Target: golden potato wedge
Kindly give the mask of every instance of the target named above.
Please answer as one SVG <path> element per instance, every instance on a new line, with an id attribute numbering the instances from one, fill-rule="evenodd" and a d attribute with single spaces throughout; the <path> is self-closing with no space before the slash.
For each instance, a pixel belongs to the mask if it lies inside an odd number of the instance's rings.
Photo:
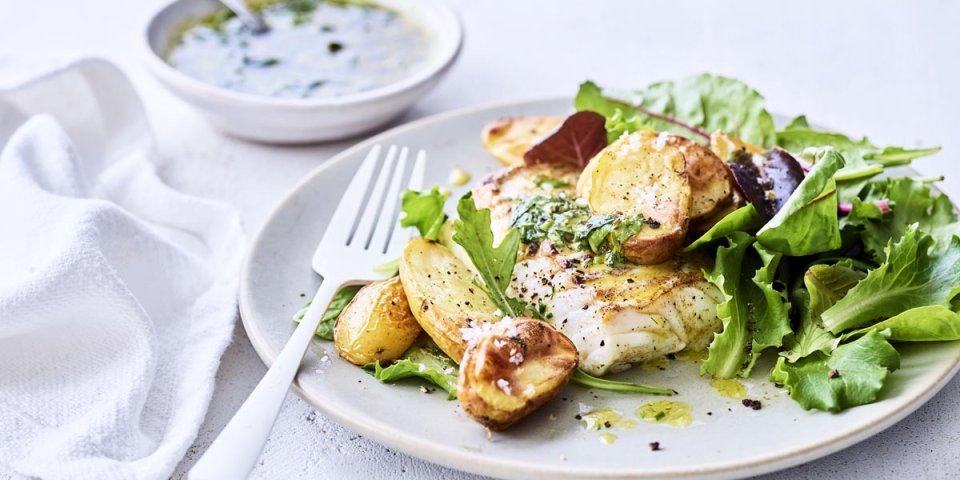
<path id="1" fill-rule="evenodd" d="M 424 330 L 445 353 L 459 364 L 468 343 L 463 337 L 462 329 L 471 327 L 498 319 L 492 313 L 497 309 L 483 291 L 474 284 L 472 271 L 449 249 L 438 243 L 418 238 L 407 244 L 401 257 L 399 275 L 411 309 L 414 316 Z"/>
<path id="2" fill-rule="evenodd" d="M 490 122 L 484 127 L 482 135 L 482 142 L 485 149 L 500 162 L 508 166 L 524 164 L 524 155 L 535 143 L 558 127 L 565 118 L 561 116 L 521 116 L 503 118 Z"/>
<path id="3" fill-rule="evenodd" d="M 496 431 L 504 430 L 553 398 L 568 381 L 578 363 L 578 350 L 568 338 L 545 322 L 528 318 L 506 319 L 479 330 L 469 343 L 459 371 L 458 382 L 458 399 L 465 412 L 472 418 L 486 427 Z"/>
<path id="4" fill-rule="evenodd" d="M 729 204 L 734 191 L 732 175 L 724 161 L 705 146 L 683 137 L 671 136 L 667 143 L 679 148 L 685 158 L 685 166 L 691 190 L 691 202 L 689 215 L 691 223 L 709 217 Z"/>
<path id="5" fill-rule="evenodd" d="M 680 250 L 688 227 L 691 199 L 691 192 L 684 153 L 676 146 L 675 136 L 665 132 L 639 131 L 620 138 L 595 156 L 580 176 L 577 186 L 577 195 L 586 200 L 594 214 L 615 214 L 629 217 L 642 216 L 649 225 L 623 243 L 625 257 L 638 264 L 657 264 L 669 259 Z"/>
<path id="6" fill-rule="evenodd" d="M 386 361 L 396 359 L 414 343 L 422 329 L 410 310 L 406 295 L 399 278 L 395 277 L 388 280 L 373 282 L 363 287 L 338 317 L 334 330 L 334 344 L 340 356 L 354 364 L 362 366 L 375 361 Z"/>
<path id="7" fill-rule="evenodd" d="M 749 153 L 763 154 L 765 150 L 761 147 L 747 143 L 735 137 L 718 130 L 711 135 L 710 140 L 710 149 L 715 154 L 724 162 L 729 161 L 731 155 L 736 151 L 740 149 L 744 149 Z"/>

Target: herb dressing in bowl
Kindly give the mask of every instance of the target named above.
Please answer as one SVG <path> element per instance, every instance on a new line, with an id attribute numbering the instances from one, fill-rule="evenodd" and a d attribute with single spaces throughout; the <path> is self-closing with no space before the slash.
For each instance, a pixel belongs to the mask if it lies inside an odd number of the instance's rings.
<path id="1" fill-rule="evenodd" d="M 187 22 L 173 39 L 165 60 L 174 68 L 203 82 L 242 93 L 279 98 L 313 98 L 338 97 L 373 90 L 408 78 L 426 65 L 429 54 L 426 32 L 401 13 L 373 3 L 336 0 L 287 0 L 267 3 L 260 8 L 261 15 L 270 28 L 268 32 L 255 34 L 225 7 L 199 21 Z"/>

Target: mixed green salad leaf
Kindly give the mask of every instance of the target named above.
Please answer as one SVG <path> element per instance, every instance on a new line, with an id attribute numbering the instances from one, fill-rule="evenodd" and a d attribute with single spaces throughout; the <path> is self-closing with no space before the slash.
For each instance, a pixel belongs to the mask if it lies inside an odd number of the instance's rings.
<path id="1" fill-rule="evenodd" d="M 336 320 L 339 316 L 360 290 L 361 286 L 357 285 L 342 287 L 334 296 L 329 305 L 325 311 L 316 331 L 316 336 L 325 340 L 333 340 L 334 336 L 334 328 Z M 308 301 L 294 314 L 293 321 L 298 324 L 303 318 L 313 301 Z"/>
<path id="2" fill-rule="evenodd" d="M 616 139 L 623 133 L 646 129 L 672 132 L 703 142 L 708 141 L 710 132 L 721 130 L 760 146 L 770 146 L 775 142 L 776 136 L 773 118 L 764 107 L 764 99 L 759 93 L 741 82 L 729 78 L 704 74 L 687 78 L 677 82 L 659 82 L 637 91 L 608 91 L 589 81 L 582 84 L 575 100 L 575 109 L 593 111 L 605 116 L 609 139 Z"/>
<path id="3" fill-rule="evenodd" d="M 779 147 L 802 161 L 805 177 L 768 222 L 751 203 L 723 217 L 683 251 L 715 250 L 715 265 L 705 276 L 722 291 L 725 301 L 717 308 L 724 327 L 711 344 L 701 372 L 720 378 L 748 375 L 762 351 L 777 351 L 779 359 L 770 377 L 790 390 L 790 394 L 802 407 L 834 412 L 876 400 L 888 375 L 900 366 L 895 342 L 960 340 L 960 224 L 950 199 L 930 188 L 939 178 L 877 177 L 895 167 L 938 152 L 940 147 L 911 149 L 896 146 L 878 147 L 867 139 L 855 140 L 842 134 L 814 129 L 804 116 L 797 117 L 781 130 L 776 130 L 759 94 L 735 80 L 704 75 L 677 82 L 658 83 L 634 93 L 618 93 L 587 82 L 580 86 L 575 107 L 604 114 L 609 138 L 642 129 L 668 130 L 704 142 L 715 129 L 764 148 Z"/>
<path id="4" fill-rule="evenodd" d="M 413 346 L 398 359 L 386 367 L 381 366 L 379 362 L 374 362 L 364 366 L 374 378 L 385 383 L 392 383 L 404 379 L 414 377 L 423 379 L 443 389 L 451 400 L 457 398 L 458 366 L 432 342 L 425 342 Z"/>
<path id="5" fill-rule="evenodd" d="M 401 201 L 401 208 L 404 215 L 400 221 L 401 227 L 416 227 L 421 237 L 430 240 L 436 240 L 447 217 L 444 212 L 444 206 L 447 196 L 442 193 L 437 185 L 430 190 L 424 192 L 408 189 L 403 193 Z"/>
<path id="6" fill-rule="evenodd" d="M 790 363 L 781 356 L 771 374 L 772 379 L 790 390 L 791 397 L 805 409 L 813 408 L 833 412 L 875 401 L 888 374 L 900 367 L 900 355 L 880 332 L 872 331 L 858 339 L 838 347 L 829 356 L 819 353 L 804 358 L 795 363 Z"/>

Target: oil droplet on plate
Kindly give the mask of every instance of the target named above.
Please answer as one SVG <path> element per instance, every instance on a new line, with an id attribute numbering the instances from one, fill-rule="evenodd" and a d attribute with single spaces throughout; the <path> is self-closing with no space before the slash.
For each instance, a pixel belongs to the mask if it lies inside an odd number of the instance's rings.
<path id="1" fill-rule="evenodd" d="M 635 413 L 638 418 L 647 422 L 663 424 L 678 427 L 685 427 L 690 425 L 693 420 L 691 412 L 691 406 L 684 402 L 663 400 L 645 403 L 638 408 Z"/>
<path id="2" fill-rule="evenodd" d="M 600 436 L 600 442 L 607 445 L 614 443 L 618 438 L 617 435 L 610 433 L 605 433 L 601 435 Z"/>
<path id="3" fill-rule="evenodd" d="M 448 178 L 448 183 L 453 186 L 461 186 L 465 185 L 470 181 L 471 175 L 466 171 L 459 167 L 456 167 L 452 169 Z"/>
<path id="4" fill-rule="evenodd" d="M 623 430 L 631 430 L 635 428 L 639 424 L 636 421 L 628 419 L 624 419 L 619 422 L 618 426 Z"/>
<path id="5" fill-rule="evenodd" d="M 700 362 L 706 359 L 708 355 L 708 352 L 705 348 L 704 350 L 686 351 L 686 350 L 679 352 L 675 354 L 676 358 L 680 360 L 694 362 Z"/>
<path id="6" fill-rule="evenodd" d="M 581 415 L 581 420 L 584 424 L 585 429 L 590 430 L 599 430 L 603 428 L 611 428 L 619 423 L 622 417 L 620 413 L 608 408 L 589 412 Z"/>
<path id="7" fill-rule="evenodd" d="M 645 370 L 662 370 L 667 368 L 671 365 L 668 359 L 664 357 L 660 357 L 655 359 L 649 360 L 641 364 Z"/>
<path id="8" fill-rule="evenodd" d="M 722 396 L 734 399 L 742 399 L 746 397 L 747 390 L 744 384 L 735 379 L 714 379 L 710 381 L 710 386 Z"/>

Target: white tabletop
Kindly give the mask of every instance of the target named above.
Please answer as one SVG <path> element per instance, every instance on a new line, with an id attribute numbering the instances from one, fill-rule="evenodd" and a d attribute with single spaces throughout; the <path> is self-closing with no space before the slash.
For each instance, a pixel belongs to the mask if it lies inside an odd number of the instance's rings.
<path id="1" fill-rule="evenodd" d="M 555 95 L 572 95 L 580 82 L 588 77 L 603 84 L 629 87 L 701 72 L 725 74 L 746 81 L 767 96 L 769 110 L 790 114 L 807 113 L 811 120 L 855 134 L 868 134 L 877 144 L 944 146 L 943 154 L 915 163 L 922 173 L 947 175 L 940 188 L 960 199 L 960 137 L 956 113 L 960 108 L 960 31 L 954 24 L 960 16 L 960 3 L 946 1 L 916 2 L 869 1 L 729 2 L 501 0 L 455 1 L 466 27 L 466 49 L 446 80 L 404 117 L 408 120 L 463 106 Z M 297 180 L 348 144 L 281 148 L 249 144 L 219 135 L 186 106 L 161 89 L 143 70 L 140 31 L 149 13 L 163 1 L 60 0 L 43 2 L 6 2 L 0 17 L 0 55 L 16 54 L 66 58 L 95 54 L 115 60 L 130 74 L 144 98 L 164 156 L 158 170 L 175 188 L 228 202 L 240 211 L 251 236 L 259 229 L 275 203 Z M 386 449 L 327 420 L 293 394 L 286 401 L 253 479 L 310 479 L 476 478 Z M 815 462 L 773 475 L 779 478 L 946 478 L 960 475 L 960 380 L 956 379 L 917 413 L 870 440 Z M 233 342 L 225 354 L 206 423 L 173 478 L 180 479 L 266 371 L 238 323 Z"/>

